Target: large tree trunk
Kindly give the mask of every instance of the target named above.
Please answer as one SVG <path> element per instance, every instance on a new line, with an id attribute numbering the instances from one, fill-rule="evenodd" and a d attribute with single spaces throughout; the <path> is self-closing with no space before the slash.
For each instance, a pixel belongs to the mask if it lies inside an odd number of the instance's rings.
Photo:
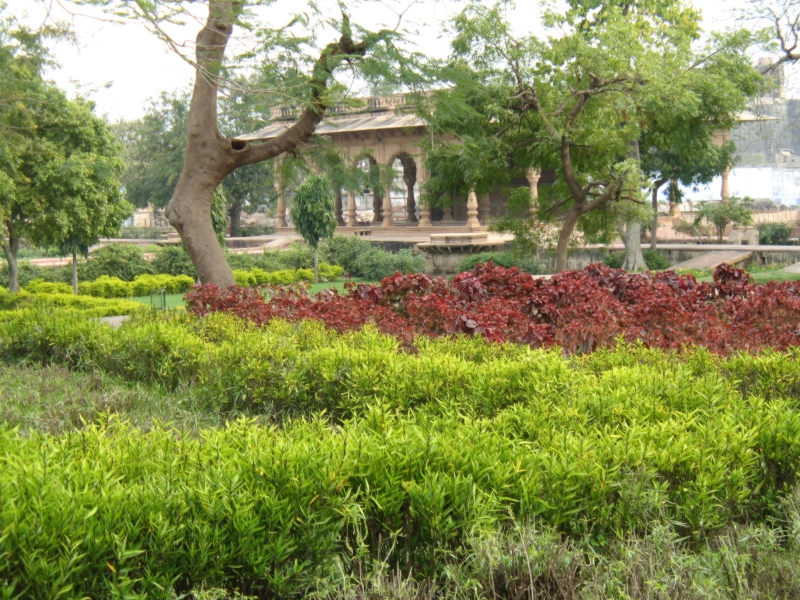
<path id="1" fill-rule="evenodd" d="M 238 237 L 241 229 L 241 223 L 242 203 L 240 200 L 236 200 L 229 208 L 230 226 L 230 237 Z"/>
<path id="2" fill-rule="evenodd" d="M 655 251 L 657 247 L 658 211 L 658 193 L 661 187 L 665 184 L 667 180 L 664 179 L 658 180 L 653 183 L 652 196 L 653 220 L 650 241 L 650 249 Z"/>
<path id="3" fill-rule="evenodd" d="M 637 222 L 630 222 L 620 227 L 620 233 L 626 248 L 626 255 L 622 268 L 630 272 L 644 270 L 647 266 L 644 260 L 641 247 L 641 224 Z"/>
<path id="4" fill-rule="evenodd" d="M 211 222 L 212 195 L 227 175 L 239 167 L 271 159 L 295 149 L 310 138 L 321 121 L 328 106 L 325 89 L 334 69 L 345 60 L 364 55 L 367 48 L 365 42 L 355 43 L 351 39 L 349 21 L 344 14 L 340 41 L 325 46 L 316 62 L 309 84 L 311 105 L 303 110 L 296 122 L 276 137 L 257 145 L 225 138 L 219 131 L 217 121 L 218 77 L 224 61 L 224 54 L 236 18 L 243 9 L 243 0 L 209 0 L 208 19 L 196 39 L 196 59 L 198 65 L 188 117 L 186 157 L 180 179 L 164 214 L 177 230 L 192 260 L 201 283 L 212 283 L 222 287 L 234 286 L 235 280 L 218 241 Z"/>
<path id="5" fill-rule="evenodd" d="M 77 261 L 77 252 L 73 249 L 72 256 L 72 285 L 74 294 L 78 295 L 79 291 L 78 286 Z"/>
<path id="6" fill-rule="evenodd" d="M 621 236 L 626 249 L 626 256 L 623 264 L 623 268 L 629 271 L 638 271 L 647 268 L 642 254 L 641 243 L 641 223 L 631 221 L 624 224 L 620 229 Z M 640 154 L 638 140 L 632 140 L 629 144 L 628 157 L 640 161 Z"/>
<path id="7" fill-rule="evenodd" d="M 3 249 L 8 264 L 9 276 L 9 292 L 19 292 L 19 271 L 17 257 L 20 245 L 20 239 L 12 235 L 7 240 L 3 239 Z"/>
<path id="8" fill-rule="evenodd" d="M 557 243 L 556 256 L 556 272 L 560 272 L 567 269 L 568 259 L 569 240 L 574 230 L 581 213 L 579 209 L 573 207 L 569 212 L 562 226 Z"/>

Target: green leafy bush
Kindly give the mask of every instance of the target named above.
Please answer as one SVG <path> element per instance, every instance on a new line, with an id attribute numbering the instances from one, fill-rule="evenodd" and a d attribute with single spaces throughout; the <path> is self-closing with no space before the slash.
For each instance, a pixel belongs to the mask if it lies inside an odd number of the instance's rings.
<path id="1" fill-rule="evenodd" d="M 69 294 L 31 294 L 24 291 L 18 293 L 0 292 L 0 314 L 8 314 L 4 311 L 16 311 L 24 309 L 34 309 L 41 311 L 66 308 L 71 312 L 83 313 L 87 315 L 99 317 L 131 314 L 142 310 L 145 306 L 139 303 L 121 300 L 110 300 L 88 296 L 74 295 L 71 290 Z M 45 313 L 33 312 L 43 318 L 47 318 Z M 59 319 L 65 318 L 64 313 L 59 313 Z"/>
<path id="2" fill-rule="evenodd" d="M 396 254 L 374 247 L 360 256 L 359 261 L 358 271 L 349 273 L 355 276 L 360 276 L 370 280 L 376 281 L 400 272 L 406 274 L 421 272 L 424 268 L 424 257 L 420 255 L 414 255 L 410 249 L 399 250 Z"/>
<path id="3" fill-rule="evenodd" d="M 374 249 L 373 245 L 369 242 L 358 236 L 344 236 L 334 235 L 331 239 L 323 241 L 320 245 L 320 250 L 322 258 L 329 263 L 341 266 L 345 272 L 353 276 L 363 276 L 361 272 L 361 257 Z"/>
<path id="4" fill-rule="evenodd" d="M 71 281 L 71 267 L 42 267 L 25 261 L 18 262 L 19 274 L 19 283 L 21 287 L 25 287 L 32 281 L 38 279 L 48 282 L 59 283 L 57 282 L 68 283 Z M 7 264 L 3 264 L 0 268 L 0 285 L 8 288 L 8 268 Z"/>
<path id="5" fill-rule="evenodd" d="M 238 270 L 233 270 L 233 274 L 237 285 L 247 287 L 251 287 L 256 285 L 256 278 L 254 274 L 249 271 L 240 270 L 236 269 Z"/>
<path id="6" fill-rule="evenodd" d="M 767 223 L 758 225 L 759 235 L 759 243 L 763 245 L 789 245 L 792 231 L 792 227 L 785 223 Z"/>
<path id="7" fill-rule="evenodd" d="M 163 274 L 157 275 L 141 275 L 136 277 L 133 282 L 132 291 L 132 296 L 143 296 L 155 291 L 163 289 L 167 293 L 181 293 L 187 291 L 195 282 L 194 278 L 186 275 L 179 275 L 175 276 Z"/>
<path id="8" fill-rule="evenodd" d="M 79 282 L 79 294 L 92 296 L 102 298 L 124 298 L 133 296 L 133 283 L 119 278 L 103 275 L 92 281 Z"/>
<path id="9" fill-rule="evenodd" d="M 334 281 L 340 278 L 344 271 L 343 267 L 336 265 L 332 265 L 325 263 L 319 263 L 319 274 L 322 279 L 329 281 Z"/>
<path id="10" fill-rule="evenodd" d="M 114 277 L 130 283 L 138 275 L 155 273 L 154 266 L 144 259 L 142 249 L 134 244 L 110 244 L 99 249 L 92 254 L 88 262 L 79 265 L 79 279 L 85 281 L 93 281 L 103 276 Z"/>
<path id="11" fill-rule="evenodd" d="M 46 294 L 72 294 L 73 290 L 71 286 L 65 283 L 51 282 L 47 282 L 42 279 L 35 279 L 24 285 L 24 291 L 35 294 L 43 293 Z"/>
<path id="12" fill-rule="evenodd" d="M 398 341 L 370 329 L 339 336 L 312 322 L 253 328 L 230 316 L 140 315 L 115 330 L 88 320 L 24 312 L 0 323 L 0 357 L 69 366 L 178 389 L 188 386 L 220 411 L 243 409 L 276 417 L 281 427 L 265 427 L 244 419 L 194 438 L 167 428 L 142 432 L 115 421 L 58 437 L 0 429 L 0 454 L 6 458 L 0 474 L 0 530 L 9 532 L 0 539 L 0 576 L 10 595 L 47 596 L 44 586 L 55 581 L 76 596 L 106 597 L 108 588 L 159 596 L 159 588 L 184 593 L 204 586 L 274 597 L 301 595 L 353 557 L 381 558 L 422 578 L 441 579 L 478 535 L 491 535 L 517 523 L 534 522 L 562 540 L 598 550 L 625 536 L 639 537 L 656 528 L 664 536 L 698 543 L 740 521 L 784 528 L 780 534 L 790 543 L 793 524 L 782 511 L 800 475 L 800 352 L 718 357 L 700 349 L 681 354 L 629 346 L 570 358 L 557 351 L 492 345 L 476 337 L 420 341 L 416 355 L 399 351 Z M 295 413 L 308 419 L 282 419 Z"/>
<path id="13" fill-rule="evenodd" d="M 166 245 L 162 246 L 156 251 L 155 256 L 151 264 L 154 273 L 173 275 L 173 276 L 184 275 L 194 278 L 196 277 L 196 272 L 188 252 L 182 244 L 176 245 Z"/>
<path id="14" fill-rule="evenodd" d="M 652 271 L 666 270 L 671 266 L 669 261 L 656 250 L 649 249 L 643 251 L 643 256 L 648 269 Z"/>
<path id="15" fill-rule="evenodd" d="M 525 256 L 521 257 L 512 252 L 485 252 L 472 255 L 465 258 L 461 263 L 459 267 L 459 272 L 471 271 L 475 265 L 491 261 L 495 264 L 506 268 L 517 267 L 520 271 L 532 274 L 542 274 L 547 273 L 547 268 L 534 257 Z"/>
<path id="16" fill-rule="evenodd" d="M 228 253 L 226 257 L 228 263 L 232 270 L 250 270 L 256 267 L 256 261 L 252 254 L 238 254 Z"/>

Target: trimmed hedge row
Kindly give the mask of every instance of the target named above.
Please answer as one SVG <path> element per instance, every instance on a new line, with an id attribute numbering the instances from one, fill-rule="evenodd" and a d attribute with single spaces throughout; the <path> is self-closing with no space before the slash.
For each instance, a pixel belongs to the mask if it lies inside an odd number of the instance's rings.
<path id="1" fill-rule="evenodd" d="M 289 285 L 299 281 L 314 282 L 314 270 L 302 268 L 295 270 L 286 269 L 274 271 L 268 271 L 258 268 L 247 270 L 233 270 L 237 286 L 251 287 L 265 284 L 274 285 Z M 340 278 L 343 272 L 343 268 L 325 263 L 319 263 L 319 275 L 322 280 L 334 281 Z"/>
<path id="2" fill-rule="evenodd" d="M 315 578 L 337 569 L 336 557 L 361 552 L 384 556 L 377 540 L 395 539 L 389 561 L 424 576 L 436 576 L 470 536 L 497 530 L 512 515 L 519 522 L 530 520 L 598 546 L 619 536 L 643 534 L 655 522 L 697 541 L 737 520 L 769 524 L 800 474 L 800 352 L 719 357 L 698 348 L 679 354 L 628 346 L 571 359 L 556 351 L 487 343 L 479 338 L 421 339 L 416 354 L 401 353 L 396 341 L 369 328 L 340 336 L 312 322 L 253 328 L 230 316 L 139 315 L 116 330 L 77 317 L 47 318 L 27 311 L 0 323 L 0 357 L 108 371 L 134 381 L 155 381 L 170 387 L 190 385 L 215 408 L 285 416 L 321 414 L 325 417 L 284 421 L 281 427 L 264 427 L 245 421 L 190 439 L 167 429 L 144 433 L 117 423 L 59 437 L 0 432 L 0 532 L 0 577 L 9 593 L 43 598 L 68 585 L 75 596 L 104 597 L 124 591 L 164 596 L 158 589 L 185 591 L 203 585 L 284 597 L 303 593 Z"/>
<path id="3" fill-rule="evenodd" d="M 92 282 L 83 282 L 79 284 L 79 293 L 96 297 L 111 298 L 120 298 L 146 295 L 154 291 L 163 289 L 168 293 L 181 293 L 187 291 L 195 282 L 193 278 L 185 275 L 145 275 L 136 276 L 132 282 L 127 282 L 115 277 L 102 276 Z"/>
<path id="4" fill-rule="evenodd" d="M 0 291 L 0 316 L 8 320 L 17 316 L 5 314 L 9 311 L 23 310 L 25 315 L 38 315 L 42 316 L 51 310 L 68 309 L 73 312 L 77 311 L 87 316 L 101 317 L 131 314 L 143 310 L 145 306 L 140 303 L 115 299 L 111 300 L 86 296 L 74 295 L 71 290 L 68 294 L 50 294 L 40 293 L 32 294 L 25 291 L 14 293 Z M 60 318 L 64 315 L 58 312 L 56 317 Z"/>

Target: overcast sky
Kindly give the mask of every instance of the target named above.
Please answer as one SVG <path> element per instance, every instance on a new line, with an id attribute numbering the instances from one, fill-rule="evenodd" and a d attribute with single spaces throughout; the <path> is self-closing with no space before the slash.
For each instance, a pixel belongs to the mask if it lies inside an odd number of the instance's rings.
<path id="1" fill-rule="evenodd" d="M 192 68 L 141 25 L 136 23 L 113 24 L 92 17 L 100 14 L 85 8 L 78 9 L 80 14 L 70 15 L 59 6 L 59 0 L 46 0 L 56 18 L 71 20 L 78 37 L 76 45 L 59 44 L 53 48 L 53 54 L 61 67 L 49 75 L 57 84 L 74 92 L 78 90 L 95 101 L 100 114 L 105 114 L 112 120 L 138 118 L 144 111 L 148 99 L 163 91 L 171 91 L 189 86 L 193 78 Z M 465 3 L 454 0 L 417 0 L 403 17 L 406 26 L 419 33 L 411 38 L 427 55 L 440 56 L 446 53 L 448 40 L 440 34 L 441 26 L 462 8 Z M 391 7 L 397 8 L 402 0 L 360 1 L 353 13 L 353 20 L 371 28 L 397 23 L 397 17 Z M 707 30 L 723 29 L 733 24 L 732 10 L 745 4 L 745 0 L 692 0 L 703 13 L 703 27 Z M 517 0 L 517 6 L 512 17 L 518 33 L 525 33 L 536 28 L 542 4 L 531 0 Z M 40 0 L 9 0 L 9 9 L 17 15 L 26 14 L 30 23 L 40 22 L 45 13 L 45 3 Z M 291 10 L 297 10 L 298 1 L 279 0 L 264 14 L 272 26 L 284 22 Z M 199 20 L 171 32 L 176 41 L 193 41 L 199 26 Z"/>

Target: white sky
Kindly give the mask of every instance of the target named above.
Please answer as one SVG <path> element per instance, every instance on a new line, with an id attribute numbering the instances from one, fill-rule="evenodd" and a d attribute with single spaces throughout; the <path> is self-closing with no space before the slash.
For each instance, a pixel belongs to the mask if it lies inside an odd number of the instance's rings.
<path id="1" fill-rule="evenodd" d="M 193 69 L 139 23 L 115 24 L 92 18 L 100 14 L 87 8 L 73 9 L 81 13 L 72 17 L 58 5 L 66 0 L 8 0 L 11 13 L 27 17 L 31 24 L 40 22 L 44 15 L 46 5 L 52 5 L 52 14 L 61 19 L 71 19 L 79 40 L 76 45 L 60 44 L 53 47 L 53 55 L 61 67 L 49 75 L 60 86 L 86 95 L 96 102 L 98 113 L 106 115 L 112 120 L 137 118 L 143 114 L 148 99 L 160 93 L 188 87 L 193 79 Z M 420 32 L 412 38 L 419 49 L 432 56 L 446 55 L 448 41 L 440 34 L 443 25 L 465 5 L 459 0 L 418 0 L 408 10 L 404 18 L 407 26 Z M 746 0 L 692 0 L 702 12 L 704 30 L 722 30 L 733 23 L 732 11 L 744 5 Z M 352 6 L 352 20 L 370 28 L 396 23 L 397 17 L 387 5 L 392 0 L 348 2 Z M 517 6 L 511 19 L 520 34 L 535 29 L 543 3 L 533 0 L 517 0 Z M 302 3 L 297 0 L 277 0 L 273 6 L 264 10 L 264 16 L 273 26 L 281 24 Z M 199 27 L 199 21 L 171 31 L 174 40 L 192 42 Z M 205 17 L 205 6 L 199 6 L 201 12 L 198 16 Z M 404 7 L 413 0 L 405 0 Z"/>

